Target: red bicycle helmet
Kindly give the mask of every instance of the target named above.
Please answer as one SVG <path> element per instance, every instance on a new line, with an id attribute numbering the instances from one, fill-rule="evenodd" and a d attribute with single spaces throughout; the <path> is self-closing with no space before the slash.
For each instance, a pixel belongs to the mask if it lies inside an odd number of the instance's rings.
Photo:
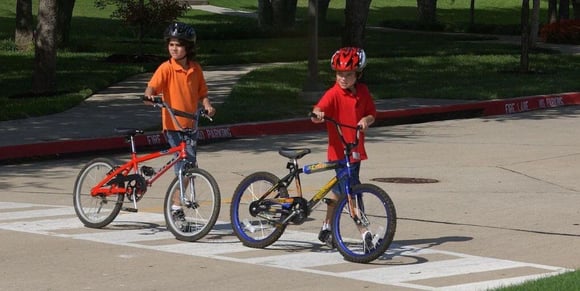
<path id="1" fill-rule="evenodd" d="M 331 68 L 335 71 L 353 71 L 362 72 L 367 63 L 366 59 L 366 55 L 363 49 L 354 47 L 345 47 L 336 51 L 333 55 L 331 59 Z"/>

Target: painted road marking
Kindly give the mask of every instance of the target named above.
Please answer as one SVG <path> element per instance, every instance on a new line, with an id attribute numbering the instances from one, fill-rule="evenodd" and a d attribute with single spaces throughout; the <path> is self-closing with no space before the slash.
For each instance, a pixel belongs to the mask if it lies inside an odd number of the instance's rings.
<path id="1" fill-rule="evenodd" d="M 393 244 L 386 254 L 372 264 L 366 265 L 345 262 L 337 251 L 321 248 L 315 234 L 291 230 L 287 230 L 279 241 L 267 249 L 260 250 L 244 247 L 233 234 L 228 222 L 219 221 L 207 237 L 196 243 L 189 243 L 175 240 L 172 234 L 165 228 L 163 215 L 156 213 L 121 213 L 107 229 L 93 229 L 85 228 L 75 215 L 74 209 L 69 206 L 54 206 L 25 203 L 10 203 L 0 202 L 0 229 L 118 245 L 244 263 L 365 281 L 386 285 L 403 287 L 419 290 L 484 290 L 562 273 L 570 270 L 565 268 L 469 255 L 430 248 L 420 248 Z M 473 274 L 489 274 L 500 270 L 503 276 L 497 276 L 484 281 Z M 405 262 L 409 257 L 422 258 L 422 262 Z M 443 286 L 441 282 L 454 282 L 452 286 Z M 478 279 L 465 279 L 470 277 Z"/>

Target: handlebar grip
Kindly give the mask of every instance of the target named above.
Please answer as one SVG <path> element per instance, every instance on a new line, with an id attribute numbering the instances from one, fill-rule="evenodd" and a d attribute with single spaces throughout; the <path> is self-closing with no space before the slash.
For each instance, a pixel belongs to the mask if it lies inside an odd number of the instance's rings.
<path id="1" fill-rule="evenodd" d="M 151 99 L 146 96 L 142 96 L 142 101 L 149 101 L 154 103 L 159 104 L 163 103 L 163 99 L 161 97 L 157 96 L 155 96 Z"/>

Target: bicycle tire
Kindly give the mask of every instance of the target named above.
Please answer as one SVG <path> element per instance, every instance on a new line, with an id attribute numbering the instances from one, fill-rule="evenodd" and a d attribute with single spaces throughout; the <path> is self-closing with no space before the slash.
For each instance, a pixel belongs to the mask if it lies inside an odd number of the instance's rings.
<path id="1" fill-rule="evenodd" d="M 356 225 L 349 213 L 348 199 L 344 197 L 340 199 L 333 214 L 332 225 L 331 227 L 336 244 L 338 250 L 345 260 L 357 263 L 368 263 L 378 258 L 385 253 L 392 242 L 396 229 L 396 212 L 395 207 L 390 197 L 384 190 L 377 186 L 372 184 L 359 184 L 352 187 L 353 198 L 355 197 L 362 212 L 368 221 L 369 225 L 365 227 Z M 366 230 L 370 231 L 372 236 L 372 242 L 370 247 L 365 243 L 362 234 Z"/>
<path id="2" fill-rule="evenodd" d="M 95 228 L 101 228 L 106 226 L 112 222 L 118 215 L 122 207 L 124 198 L 124 194 L 105 196 L 90 196 L 91 189 L 101 181 L 119 163 L 107 158 L 97 158 L 88 162 L 80 171 L 76 179 L 73 190 L 73 205 L 77 216 L 86 227 Z"/>
<path id="3" fill-rule="evenodd" d="M 178 177 L 175 177 L 169 186 L 164 201 L 164 215 L 167 229 L 179 240 L 191 242 L 199 240 L 209 233 L 214 226 L 219 216 L 221 205 L 221 194 L 217 183 L 214 177 L 208 172 L 199 168 L 190 168 L 185 171 L 183 179 L 187 180 L 186 201 L 181 202 L 183 216 L 176 217 L 172 210 L 173 198 L 175 191 L 179 191 L 180 185 Z"/>
<path id="4" fill-rule="evenodd" d="M 273 174 L 268 172 L 256 172 L 244 178 L 235 189 L 231 203 L 230 212 L 230 216 L 233 232 L 244 245 L 253 248 L 264 248 L 272 244 L 278 240 L 284 232 L 286 225 L 276 224 L 266 219 L 251 215 L 250 212 L 250 203 L 257 200 L 260 197 L 275 184 L 279 181 L 279 178 Z M 270 216 L 270 213 L 261 213 L 266 216 Z M 271 194 L 277 196 L 277 190 Z"/>

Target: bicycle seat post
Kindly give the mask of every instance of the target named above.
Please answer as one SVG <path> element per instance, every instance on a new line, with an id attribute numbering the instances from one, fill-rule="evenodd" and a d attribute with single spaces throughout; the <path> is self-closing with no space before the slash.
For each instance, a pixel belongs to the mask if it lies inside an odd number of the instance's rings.
<path id="1" fill-rule="evenodd" d="M 136 153 L 136 147 L 135 142 L 134 135 L 130 135 L 129 138 L 131 146 L 131 153 L 134 154 Z"/>

